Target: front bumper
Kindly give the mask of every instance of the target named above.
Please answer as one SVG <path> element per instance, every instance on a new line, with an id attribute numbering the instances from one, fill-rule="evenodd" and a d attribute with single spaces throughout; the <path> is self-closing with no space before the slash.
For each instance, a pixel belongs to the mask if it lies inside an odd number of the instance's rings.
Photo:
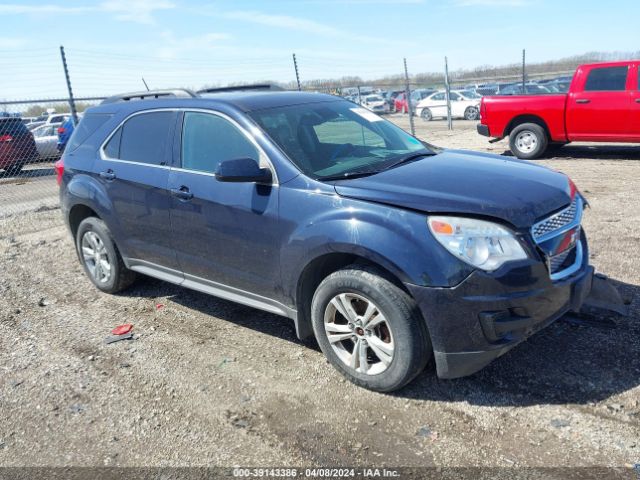
<path id="1" fill-rule="evenodd" d="M 488 137 L 490 137 L 490 133 L 489 128 L 488 126 L 481 123 L 478 123 L 477 126 L 477 131 L 480 135 Z"/>
<path id="2" fill-rule="evenodd" d="M 527 338 L 548 325 L 569 311 L 578 311 L 591 290 L 593 269 L 585 260 L 581 269 L 571 276 L 552 283 L 546 266 L 539 262 L 527 262 L 503 272 L 488 273 L 476 271 L 455 288 L 438 288 L 406 285 L 418 304 L 426 322 L 434 351 L 437 373 L 440 378 L 456 378 L 473 374 Z"/>

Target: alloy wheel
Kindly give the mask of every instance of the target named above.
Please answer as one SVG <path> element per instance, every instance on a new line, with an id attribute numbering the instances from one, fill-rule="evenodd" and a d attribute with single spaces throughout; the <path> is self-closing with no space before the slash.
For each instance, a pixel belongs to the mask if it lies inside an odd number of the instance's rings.
<path id="1" fill-rule="evenodd" d="M 110 257 L 101 238 L 94 231 L 87 231 L 83 236 L 81 242 L 82 257 L 83 261 L 94 280 L 100 283 L 105 283 L 110 280 L 112 273 L 112 266 Z"/>

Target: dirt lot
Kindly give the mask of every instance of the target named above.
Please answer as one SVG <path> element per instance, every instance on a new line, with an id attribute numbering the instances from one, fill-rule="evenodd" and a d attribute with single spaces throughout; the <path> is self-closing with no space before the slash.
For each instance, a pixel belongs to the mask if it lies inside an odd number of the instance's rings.
<path id="1" fill-rule="evenodd" d="M 591 260 L 598 270 L 614 278 L 634 298 L 631 317 L 605 316 L 583 327 L 561 320 L 468 379 L 438 381 L 431 366 L 409 387 L 393 395 L 375 394 L 346 383 L 327 363 L 318 349 L 298 343 L 289 320 L 146 278 L 118 297 L 99 293 L 84 276 L 57 209 L 0 218 L 0 466 L 44 465 L 123 466 L 251 465 L 482 466 L 629 466 L 640 463 L 640 266 L 637 256 L 640 244 L 640 148 L 627 146 L 605 147 L 570 146 L 541 163 L 569 174 L 592 203 L 583 222 L 591 242 Z M 471 123 L 455 122 L 455 132 L 447 132 L 445 123 L 416 121 L 420 137 L 442 146 L 505 153 L 505 142 L 490 146 Z M 115 325 L 125 322 L 135 323 L 135 339 L 105 346 L 104 339 Z M 405 127 L 407 118 L 395 117 Z"/>

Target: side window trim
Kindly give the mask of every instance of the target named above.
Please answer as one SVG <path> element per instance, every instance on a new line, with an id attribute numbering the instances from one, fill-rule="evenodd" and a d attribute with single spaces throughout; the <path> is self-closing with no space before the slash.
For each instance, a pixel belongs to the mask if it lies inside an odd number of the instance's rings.
<path id="1" fill-rule="evenodd" d="M 151 109 L 134 112 L 129 115 L 122 120 L 110 133 L 102 143 L 99 149 L 99 156 L 101 160 L 117 162 L 138 165 L 142 165 L 154 168 L 167 169 L 171 168 L 170 164 L 171 162 L 165 165 L 158 165 L 150 163 L 140 162 L 109 157 L 106 153 L 105 148 L 113 136 L 120 130 L 127 121 L 133 117 L 144 114 L 166 111 L 179 113 L 181 110 L 177 108 L 158 108 L 154 109 Z M 173 124 L 169 132 L 169 137 L 173 138 L 172 133 Z M 169 159 L 172 156 L 167 155 Z"/>
<path id="2" fill-rule="evenodd" d="M 191 112 L 208 114 L 217 116 L 227 121 L 235 127 L 257 150 L 260 158 L 258 160 L 260 165 L 270 169 L 273 180 L 272 186 L 279 186 L 277 172 L 271 160 L 252 135 L 241 125 L 235 120 L 229 116 L 219 111 L 210 109 L 186 108 L 180 110 L 181 114 L 178 126 L 179 132 L 178 136 L 179 140 L 178 148 L 173 152 L 177 153 L 177 158 L 172 169 L 202 175 L 215 177 L 214 173 L 188 169 L 182 167 L 182 160 L 181 156 L 184 125 L 184 113 Z"/>

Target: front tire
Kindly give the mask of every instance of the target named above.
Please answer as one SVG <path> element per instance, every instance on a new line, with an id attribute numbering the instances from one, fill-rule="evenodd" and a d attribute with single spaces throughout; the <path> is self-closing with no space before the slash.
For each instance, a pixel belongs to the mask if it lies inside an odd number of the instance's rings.
<path id="1" fill-rule="evenodd" d="M 509 139 L 510 150 L 517 158 L 529 160 L 538 158 L 544 154 L 547 149 L 548 143 L 548 138 L 545 129 L 538 124 L 530 123 L 524 123 L 514 128 L 510 134 Z"/>
<path id="2" fill-rule="evenodd" d="M 416 304 L 408 294 L 375 269 L 355 265 L 333 273 L 323 280 L 314 294 L 311 309 L 311 316 L 315 335 L 321 349 L 330 362 L 339 372 L 356 385 L 379 392 L 390 392 L 405 386 L 423 370 L 432 355 L 432 350 L 424 322 Z"/>
<path id="3" fill-rule="evenodd" d="M 88 277 L 99 290 L 108 293 L 116 293 L 128 287 L 136 278 L 135 272 L 127 269 L 106 225 L 101 219 L 94 217 L 88 217 L 81 222 L 78 228 L 76 236 L 76 248 L 81 262 Z"/>

